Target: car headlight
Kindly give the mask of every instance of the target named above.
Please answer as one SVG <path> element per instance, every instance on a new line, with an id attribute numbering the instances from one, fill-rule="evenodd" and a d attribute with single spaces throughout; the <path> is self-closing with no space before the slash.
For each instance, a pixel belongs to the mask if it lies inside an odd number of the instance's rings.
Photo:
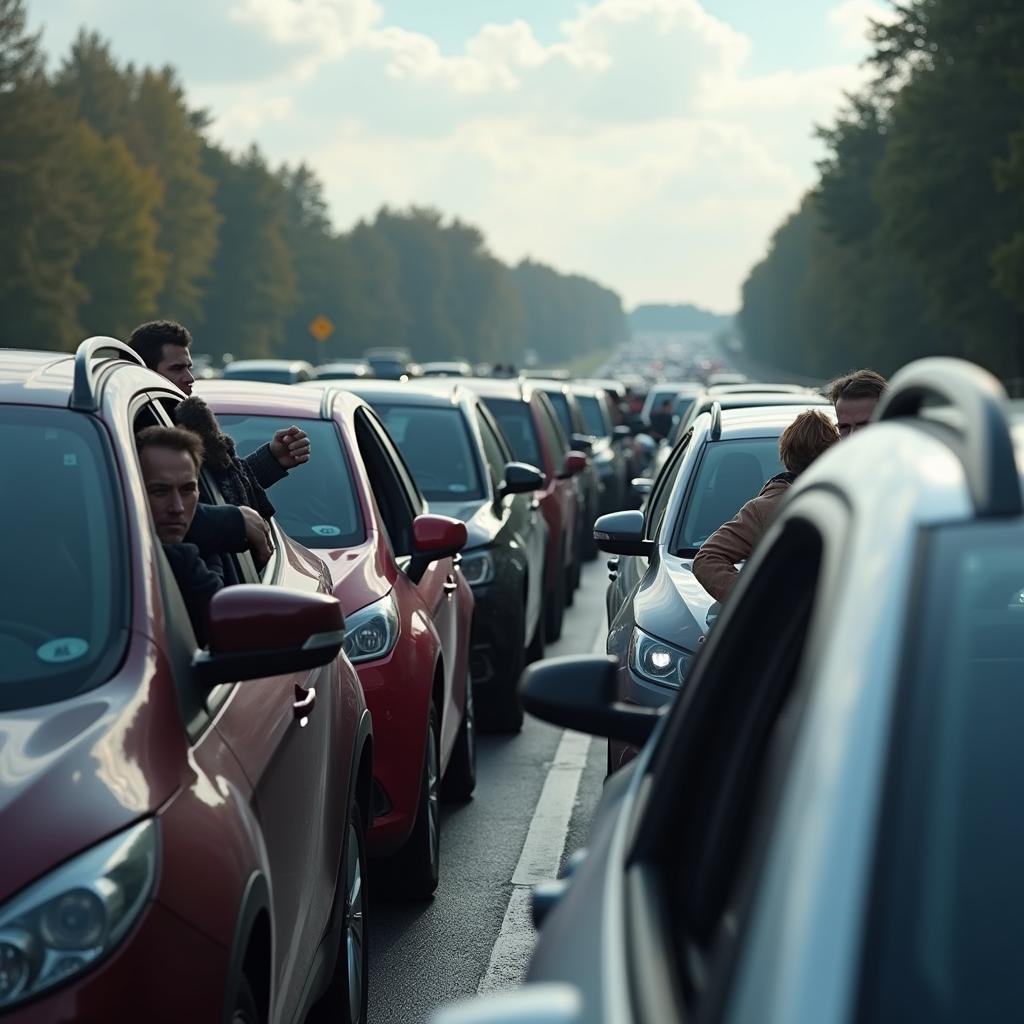
<path id="1" fill-rule="evenodd" d="M 152 818 L 104 842 L 58 868 L 0 907 L 0 1010 L 6 1009 L 88 970 L 119 944 L 140 914 L 151 894 L 156 873 L 157 847 L 157 827 Z"/>
<path id="2" fill-rule="evenodd" d="M 397 642 L 399 631 L 399 618 L 393 591 L 385 597 L 347 616 L 344 650 L 350 661 L 354 664 L 382 658 L 391 652 Z"/>
<path id="3" fill-rule="evenodd" d="M 484 550 L 483 551 L 464 553 L 459 564 L 463 575 L 467 583 L 472 587 L 478 587 L 491 582 L 495 575 L 495 565 L 493 555 L 490 551 Z"/>
<path id="4" fill-rule="evenodd" d="M 677 689 L 685 681 L 694 657 L 681 649 L 660 640 L 635 627 L 631 637 L 629 649 L 629 666 L 634 673 L 645 680 L 664 686 Z"/>

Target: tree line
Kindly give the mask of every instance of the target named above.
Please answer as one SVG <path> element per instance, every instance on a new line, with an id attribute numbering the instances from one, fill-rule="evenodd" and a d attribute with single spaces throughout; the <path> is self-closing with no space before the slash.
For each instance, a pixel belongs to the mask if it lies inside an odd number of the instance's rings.
<path id="1" fill-rule="evenodd" d="M 1024 6 L 1018 0 L 908 0 L 894 4 L 894 22 L 872 24 L 871 85 L 851 97 L 834 125 L 819 130 L 827 148 L 817 185 L 774 235 L 767 257 L 753 269 L 745 283 L 739 323 L 747 350 L 757 360 L 788 370 L 826 377 L 857 365 L 870 365 L 887 374 L 915 357 L 939 354 L 969 358 L 1007 379 L 1024 378 Z"/>
<path id="2" fill-rule="evenodd" d="M 618 295 L 587 278 L 565 275 L 531 260 L 510 268 L 492 255 L 480 230 L 428 208 L 384 209 L 346 233 L 331 225 L 321 181 L 306 164 L 272 168 L 256 146 L 238 155 L 210 141 L 208 112 L 191 108 L 174 70 L 120 64 L 103 38 L 83 30 L 57 69 L 49 74 L 38 36 L 27 32 L 24 0 L 0 1 L 0 346 L 69 350 L 91 333 L 125 337 L 138 322 L 159 316 L 179 320 L 193 329 L 197 350 L 214 356 L 307 358 L 313 361 L 357 356 L 373 345 L 402 346 L 420 359 L 520 360 L 529 348 L 551 363 L 615 345 L 629 333 Z M 335 330 L 322 345 L 313 339 L 308 326 L 319 315 L 331 321 Z"/>

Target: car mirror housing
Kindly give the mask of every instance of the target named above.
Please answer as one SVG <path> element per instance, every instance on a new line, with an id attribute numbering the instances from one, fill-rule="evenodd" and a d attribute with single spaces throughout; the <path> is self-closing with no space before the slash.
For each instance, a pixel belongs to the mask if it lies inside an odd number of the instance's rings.
<path id="1" fill-rule="evenodd" d="M 582 452 L 588 456 L 592 453 L 594 444 L 596 437 L 578 433 L 574 433 L 571 438 L 572 449 Z"/>
<path id="2" fill-rule="evenodd" d="M 208 686 L 304 671 L 327 664 L 336 658 L 342 649 L 345 633 L 343 612 L 339 603 L 333 596 L 262 585 L 239 584 L 224 588 L 215 594 L 210 602 L 208 624 L 209 649 L 197 652 L 192 664 L 201 681 Z"/>
<path id="3" fill-rule="evenodd" d="M 650 494 L 653 489 L 653 479 L 649 477 L 634 477 L 629 484 L 634 494 L 640 497 L 645 497 Z"/>
<path id="4" fill-rule="evenodd" d="M 432 562 L 442 558 L 453 556 L 465 546 L 468 536 L 465 523 L 449 517 L 433 514 L 423 514 L 413 519 L 413 554 L 406 574 L 414 583 L 418 583 Z"/>
<path id="5" fill-rule="evenodd" d="M 613 430 L 613 437 L 617 439 L 631 438 L 633 432 L 629 425 L 621 424 L 622 425 L 615 426 Z"/>
<path id="6" fill-rule="evenodd" d="M 600 549 L 611 554 L 645 556 L 649 556 L 654 547 L 653 542 L 644 538 L 644 514 L 636 509 L 605 514 L 594 522 L 593 535 L 594 539 Z"/>
<path id="7" fill-rule="evenodd" d="M 658 711 L 624 704 L 616 699 L 617 658 L 601 655 L 582 656 L 573 655 L 543 660 L 529 666 L 522 675 L 521 694 L 524 708 L 536 717 L 555 725 L 639 746 L 646 742 L 661 716 Z"/>
<path id="8" fill-rule="evenodd" d="M 580 451 L 574 450 L 570 450 L 565 457 L 562 471 L 559 475 L 559 479 L 567 479 L 577 475 L 586 469 L 589 460 L 586 454 Z"/>
<path id="9" fill-rule="evenodd" d="M 531 492 L 544 489 L 545 484 L 544 477 L 540 470 L 533 466 L 522 462 L 509 462 L 505 468 L 504 480 L 500 488 L 500 497 Z"/>

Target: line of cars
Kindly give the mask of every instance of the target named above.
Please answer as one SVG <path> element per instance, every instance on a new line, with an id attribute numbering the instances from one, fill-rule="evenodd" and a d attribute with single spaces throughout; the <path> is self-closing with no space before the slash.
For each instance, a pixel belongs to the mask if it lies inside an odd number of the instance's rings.
<path id="1" fill-rule="evenodd" d="M 1024 841 L 1017 808 L 1023 773 L 1018 738 L 1024 700 L 1024 411 L 986 371 L 958 360 L 927 358 L 896 373 L 868 428 L 835 446 L 799 477 L 710 631 L 704 602 L 687 601 L 686 558 L 704 533 L 702 504 L 719 501 L 710 485 L 733 454 L 744 452 L 751 482 L 770 470 L 774 409 L 702 413 L 694 420 L 686 449 L 673 451 L 643 512 L 622 514 L 595 527 L 627 559 L 650 557 L 650 567 L 633 571 L 633 636 L 647 613 L 640 590 L 659 591 L 674 610 L 680 632 L 635 652 L 651 701 L 634 679 L 624 696 L 622 656 L 560 658 L 528 668 L 522 687 L 527 710 L 554 724 L 591 733 L 640 755 L 608 779 L 587 847 L 569 860 L 562 878 L 535 889 L 532 910 L 541 931 L 523 990 L 441 1011 L 434 1024 L 600 1024 L 787 1021 L 796 1024 L 1014 1019 L 1024 998 L 1017 953 L 1024 894 L 1018 869 Z M 683 662 L 683 633 L 706 641 Z"/>
<path id="2" fill-rule="evenodd" d="M 523 382 L 425 378 L 417 383 L 353 380 L 288 385 L 238 379 L 200 380 L 195 387 L 244 457 L 282 427 L 298 425 L 311 437 L 315 460 L 273 486 L 272 559 L 259 570 L 247 552 L 227 558 L 228 585 L 211 600 L 206 649 L 200 649 L 170 566 L 153 531 L 134 438 L 146 426 L 171 426 L 182 393 L 113 338 L 93 338 L 73 355 L 12 350 L 0 352 L 0 427 L 9 495 L 2 514 L 6 582 L 0 590 L 0 829 L 5 837 L 0 879 L 0 1010 L 24 1022 L 75 1019 L 363 1021 L 367 1004 L 367 862 L 389 890 L 420 899 L 434 891 L 440 876 L 440 799 L 466 799 L 475 787 L 476 724 L 511 733 L 522 725 L 519 674 L 560 633 L 562 610 L 578 583 L 581 540 L 593 526 L 581 479 L 602 450 L 621 480 L 622 435 L 611 422 L 615 404 L 604 389 L 582 388 L 600 416 L 570 442 L 544 389 Z M 224 503 L 213 476 L 202 472 L 199 493 L 207 507 Z"/>

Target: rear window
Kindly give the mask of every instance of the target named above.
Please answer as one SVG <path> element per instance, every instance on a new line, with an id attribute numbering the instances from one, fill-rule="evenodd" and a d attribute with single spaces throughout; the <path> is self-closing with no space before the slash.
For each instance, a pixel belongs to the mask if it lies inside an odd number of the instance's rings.
<path id="1" fill-rule="evenodd" d="M 600 400 L 595 396 L 582 395 L 577 397 L 586 425 L 588 433 L 594 436 L 603 437 L 608 435 L 608 429 L 603 417 Z"/>
<path id="2" fill-rule="evenodd" d="M 512 451 L 515 460 L 526 463 L 543 470 L 544 465 L 532 416 L 529 406 L 524 402 L 516 400 L 486 398 L 485 404 L 497 421 Z"/>
<path id="3" fill-rule="evenodd" d="M 276 509 L 276 518 L 280 526 L 291 537 L 308 548 L 339 548 L 355 545 L 365 539 L 365 530 L 351 473 L 341 439 L 333 422 L 320 420 L 291 419 L 260 415 L 231 415 L 218 413 L 218 419 L 224 431 L 234 439 L 239 455 L 244 457 L 269 441 L 276 431 L 294 424 L 307 432 L 311 442 L 311 462 L 293 470 L 267 492 Z"/>
<path id="4" fill-rule="evenodd" d="M 117 669 L 125 648 L 130 587 L 122 502 L 118 480 L 100 427 L 89 417 L 64 410 L 0 406 L 0 447 L 2 451 L 4 500 L 0 504 L 0 554 L 3 582 L 0 588 L 0 708 L 7 710 L 66 699 L 102 683 Z"/>
<path id="5" fill-rule="evenodd" d="M 706 444 L 694 478 L 691 483 L 675 545 L 676 553 L 686 556 L 693 553 L 716 530 L 735 516 L 742 506 L 757 495 L 767 481 L 785 470 L 779 458 L 779 441 L 777 437 L 768 437 L 715 442 Z"/>
<path id="6" fill-rule="evenodd" d="M 456 501 L 464 499 L 482 499 L 484 495 L 477 455 L 461 410 L 453 407 L 435 407 L 380 403 L 376 402 L 372 405 L 400 450 L 419 488 L 428 501 Z"/>
<path id="7" fill-rule="evenodd" d="M 1024 529 L 1018 521 L 1008 524 L 979 523 L 940 529 L 928 541 L 921 589 L 910 606 L 914 618 L 892 739 L 887 793 L 876 855 L 876 888 L 864 955 L 863 1019 L 881 1022 L 996 1020 L 1015 1019 L 1024 998 L 1021 951 L 1024 946 L 1024 816 L 1021 812 L 1024 772 L 1021 726 L 1024 721 Z"/>

